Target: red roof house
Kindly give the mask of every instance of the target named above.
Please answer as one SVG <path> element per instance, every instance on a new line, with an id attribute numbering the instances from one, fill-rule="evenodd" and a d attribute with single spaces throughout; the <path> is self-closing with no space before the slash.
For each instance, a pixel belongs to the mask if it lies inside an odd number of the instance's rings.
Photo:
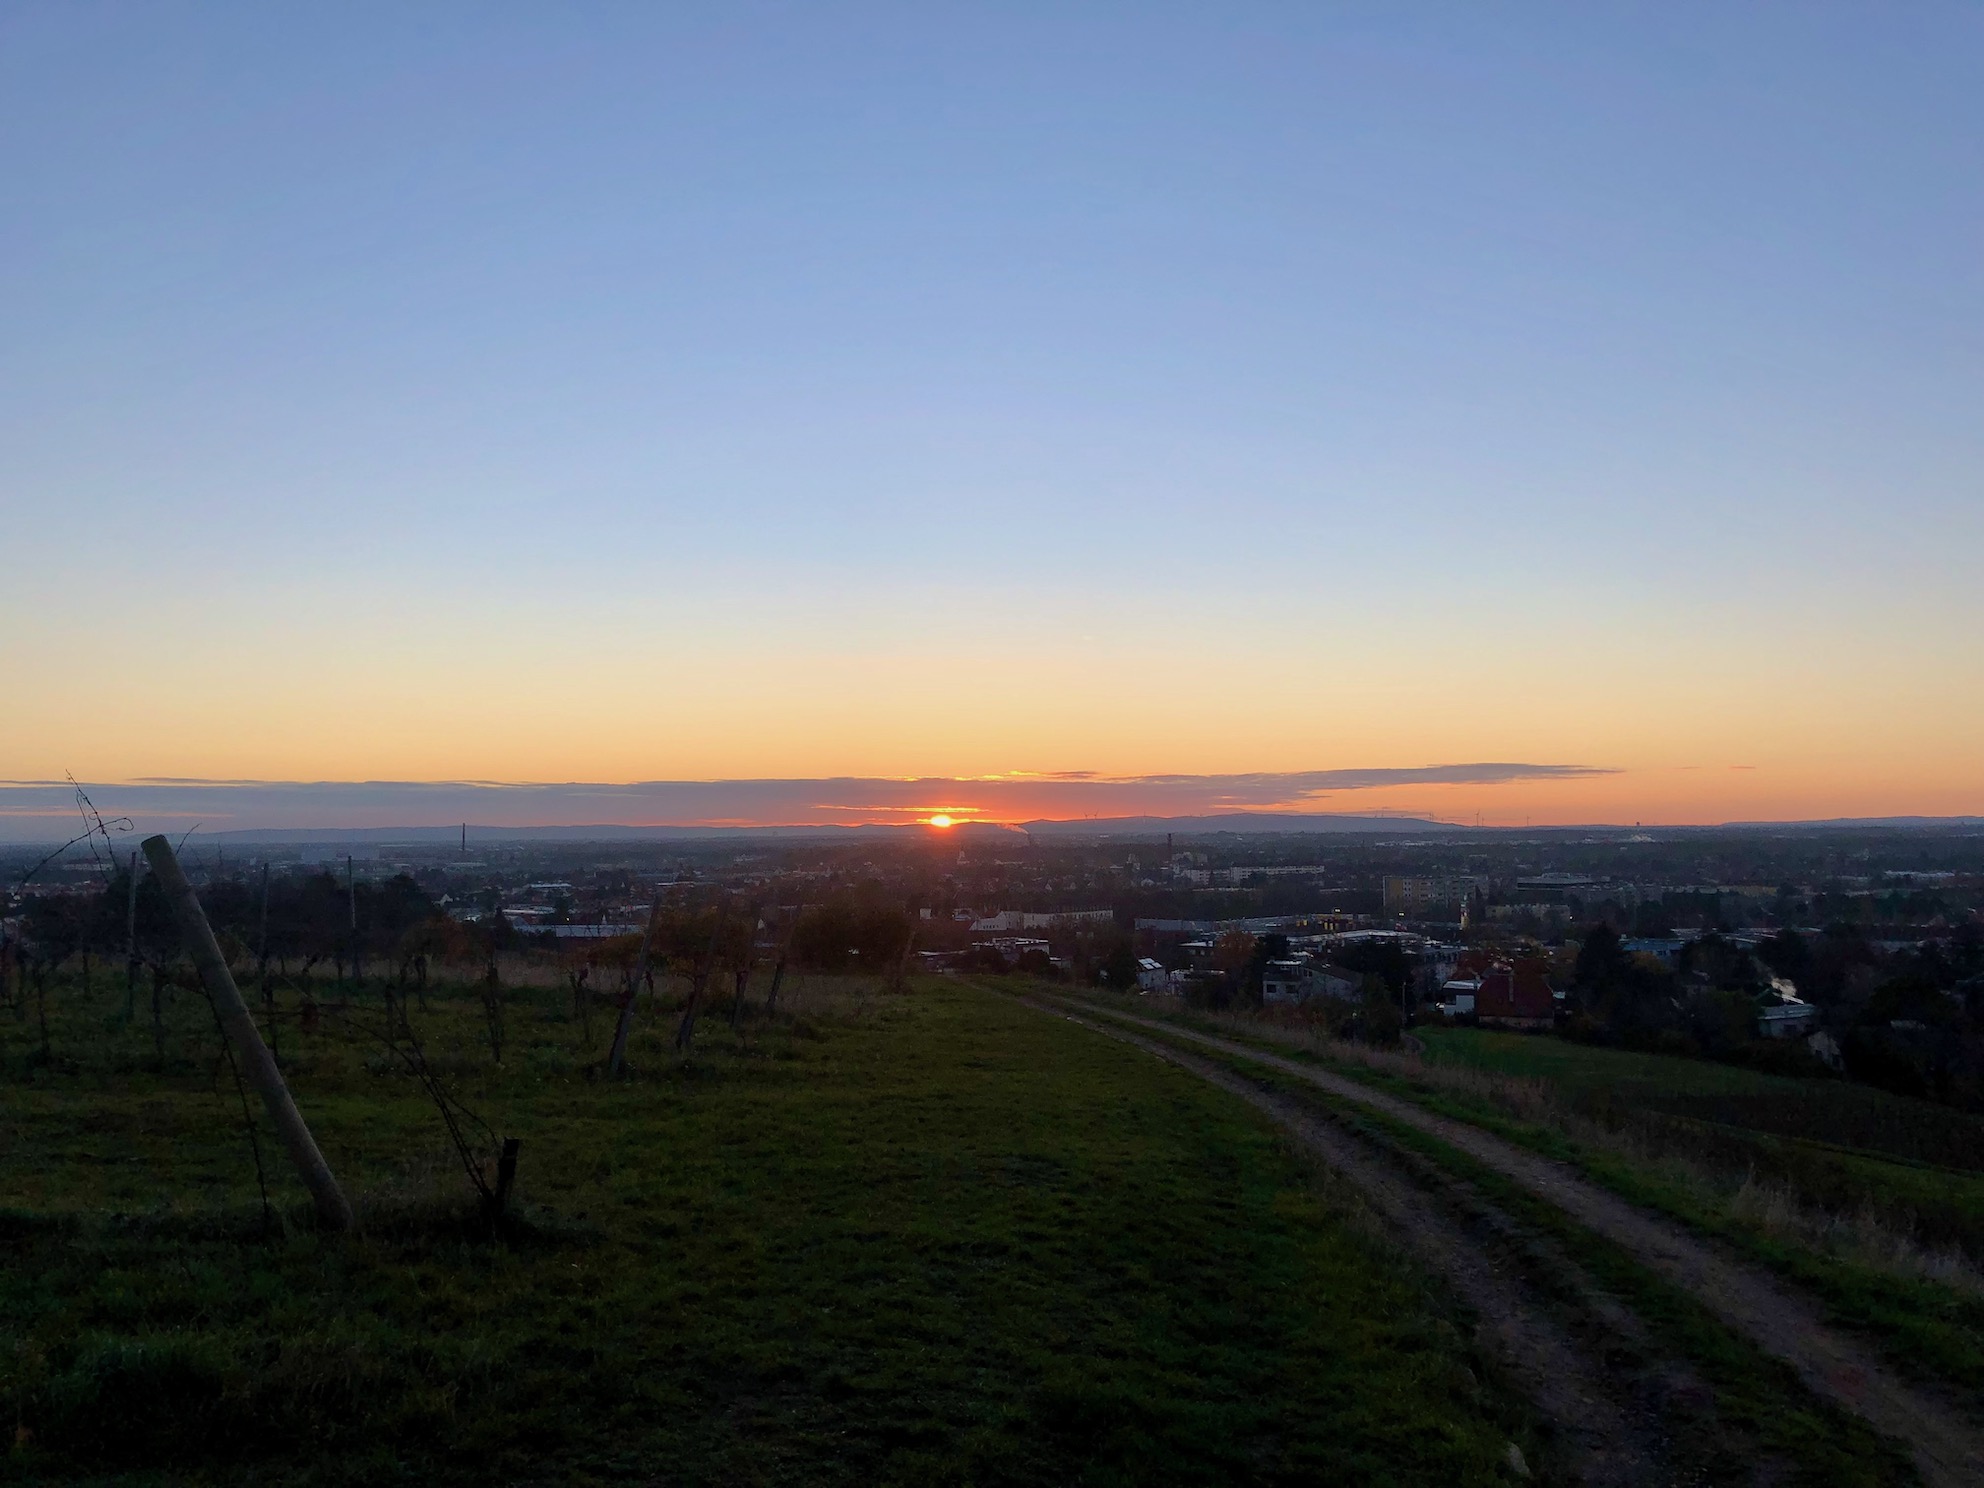
<path id="1" fill-rule="evenodd" d="M 1545 977 L 1543 962 L 1526 959 L 1496 961 L 1480 972 L 1480 986 L 1476 994 L 1475 1011 L 1481 1025 L 1514 1028 L 1551 1028 L 1554 1024 L 1558 1002 Z"/>

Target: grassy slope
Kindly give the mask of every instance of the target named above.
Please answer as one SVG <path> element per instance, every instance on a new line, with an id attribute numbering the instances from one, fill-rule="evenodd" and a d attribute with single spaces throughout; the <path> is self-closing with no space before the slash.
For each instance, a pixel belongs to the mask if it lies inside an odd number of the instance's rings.
<path id="1" fill-rule="evenodd" d="M 1325 1093 L 1303 1080 L 1219 1053 L 1214 1058 L 1299 1105 L 1329 1114 L 1343 1125 L 1379 1142 L 1418 1154 L 1456 1175 L 1531 1232 L 1552 1238 L 1604 1289 L 1627 1304 L 1646 1325 L 1658 1346 L 1689 1362 L 1715 1391 L 1714 1408 L 1669 1420 L 1670 1450 L 1712 1481 L 1744 1481 L 1755 1458 L 1767 1455 L 1776 1470 L 1801 1483 L 1867 1487 L 1918 1481 L 1902 1450 L 1859 1421 L 1811 1397 L 1791 1370 L 1727 1328 L 1695 1300 L 1614 1243 L 1588 1231 L 1559 1210 L 1466 1154 L 1383 1114 Z M 1540 1294 L 1565 1294 L 1564 1279 L 1513 1248 L 1502 1251 L 1500 1263 L 1524 1271 Z"/>
<path id="2" fill-rule="evenodd" d="M 1926 1164 L 1970 1175 L 1959 1181 L 1984 1209 L 1984 1121 L 1973 1115 L 1841 1080 L 1793 1079 L 1703 1060 L 1593 1047 L 1558 1039 L 1474 1029 L 1429 1027 L 1419 1030 L 1430 1059 L 1502 1074 L 1543 1079 L 1571 1094 L 1588 1099 L 1600 1097 L 1768 1135 L 1856 1151 L 1903 1164 Z"/>
<path id="3" fill-rule="evenodd" d="M 392 1181 L 415 1196 L 447 1178 L 431 1109 L 327 1030 L 307 1040 L 293 1083 L 329 1155 L 351 1186 L 381 1185 L 367 1239 L 257 1241 L 239 1119 L 199 1065 L 149 1076 L 104 1005 L 60 1021 L 56 1049 L 84 1050 L 78 1066 L 23 1075 L 21 1026 L 1 1049 L 8 1214 L 0 1219 L 0 1404 L 37 1434 L 3 1463 L 15 1476 L 167 1468 L 171 1477 L 279 1472 L 292 1481 L 530 1478 L 606 1481 L 653 1474 L 707 1481 L 1493 1480 L 1513 1415 L 1474 1381 L 1460 1338 L 1430 1313 L 1420 1284 L 1355 1228 L 1259 1121 L 1227 1097 L 1143 1056 L 983 995 L 945 988 L 814 1015 L 737 1048 L 718 1024 L 693 1067 L 665 1062 L 652 1036 L 635 1049 L 648 1075 L 622 1087 L 591 1085 L 555 994 L 512 1009 L 508 1068 L 495 1074 L 474 1054 L 475 1013 L 458 1003 L 428 1019 L 470 1102 L 525 1140 L 522 1190 L 537 1224 L 514 1245 L 471 1244 L 432 1219 L 394 1218 Z M 180 1008 L 184 1050 L 200 1048 L 199 1009 Z"/>
<path id="4" fill-rule="evenodd" d="M 1800 1244 L 1731 1216 L 1682 1176 L 1577 1142 L 1554 1127 L 1525 1122 L 1468 1095 L 1386 1074 L 1352 1060 L 1322 1060 L 1329 1068 L 1568 1162 L 1627 1199 L 1678 1218 L 1803 1284 L 1826 1303 L 1832 1320 L 1865 1333 L 1897 1367 L 1917 1378 L 1954 1385 L 1970 1411 L 1984 1418 L 1984 1300 L 1948 1287 L 1892 1275 Z M 1810 1100 L 1837 1097 L 1852 1112 L 1868 1097 L 1881 1115 L 1861 1132 L 1918 1128 L 1922 1135 L 1902 1139 L 1919 1145 L 1961 1113 L 1835 1082 L 1795 1081 L 1698 1061 L 1591 1048 L 1548 1037 L 1433 1029 L 1420 1031 L 1433 1055 L 1497 1073 L 1544 1078 L 1572 1094 L 1599 1091 L 1617 1113 L 1645 1100 L 1669 1114 L 1688 1097 Z M 1768 1134 L 1731 1129 L 1709 1155 L 1789 1177 L 1802 1191 L 1841 1206 L 1863 1201 L 1935 1216 L 1947 1226 L 1961 1227 L 1979 1202 L 1978 1181 L 1971 1174 L 1843 1153 Z M 1318 1056 L 1268 1040 L 1264 1046 L 1295 1059 Z M 1207 1031 L 1235 1037 L 1231 1025 L 1204 1023 Z M 1692 1156 L 1708 1150 L 1689 1142 Z"/>
<path id="5" fill-rule="evenodd" d="M 1547 1082 L 1571 1108 L 1609 1119 L 1636 1111 L 1670 1119 L 1668 1140 L 1722 1169 L 1749 1169 L 1790 1184 L 1812 1201 L 1836 1212 L 1879 1211 L 1932 1245 L 1957 1245 L 1975 1257 L 1984 1254 L 1984 1124 L 1973 1115 L 1842 1081 L 1789 1079 L 1702 1061 L 1583 1046 L 1558 1039 L 1460 1029 L 1423 1030 L 1430 1060 Z"/>

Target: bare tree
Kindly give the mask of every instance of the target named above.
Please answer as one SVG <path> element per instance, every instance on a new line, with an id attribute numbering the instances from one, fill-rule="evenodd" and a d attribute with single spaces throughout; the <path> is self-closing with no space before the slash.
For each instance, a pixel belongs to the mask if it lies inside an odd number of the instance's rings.
<path id="1" fill-rule="evenodd" d="M 608 1061 L 608 1073 L 617 1079 L 623 1072 L 626 1052 L 631 1033 L 635 1003 L 640 986 L 647 977 L 654 930 L 661 909 L 662 895 L 657 891 L 644 927 L 639 953 L 633 966 L 626 976 L 620 999 L 615 1035 Z"/>
<path id="2" fill-rule="evenodd" d="M 512 1137 L 498 1140 L 484 1119 L 459 1099 L 434 1070 L 411 1018 L 404 1014 L 397 1020 L 388 1017 L 375 1027 L 361 1016 L 347 1018 L 346 1025 L 374 1038 L 407 1067 L 437 1109 L 448 1136 L 479 1199 L 485 1221 L 493 1231 L 502 1221 L 515 1176 L 520 1139 Z M 486 1154 L 492 1148 L 497 1148 L 497 1168 L 493 1184 L 488 1174 Z"/>
<path id="3" fill-rule="evenodd" d="M 756 935 L 762 905 L 754 905 L 747 916 L 745 936 L 734 969 L 734 986 L 731 1010 L 731 1026 L 734 1032 L 740 1028 L 748 984 L 753 967 Z"/>
<path id="4" fill-rule="evenodd" d="M 690 993 L 676 1034 L 675 1045 L 679 1052 L 688 1053 L 692 1048 L 696 1022 L 701 998 L 714 971 L 728 908 L 728 899 L 719 901 L 713 916 L 711 933 L 706 950 L 696 965 L 692 976 Z"/>

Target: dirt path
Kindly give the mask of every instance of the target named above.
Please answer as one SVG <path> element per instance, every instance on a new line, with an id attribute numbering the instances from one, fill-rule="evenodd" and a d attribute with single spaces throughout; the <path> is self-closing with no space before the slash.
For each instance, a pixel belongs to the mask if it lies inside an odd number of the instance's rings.
<path id="1" fill-rule="evenodd" d="M 1386 1224 L 1459 1293 L 1479 1319 L 1479 1341 L 1514 1377 L 1550 1425 L 1566 1471 L 1577 1482 L 1595 1485 L 1655 1485 L 1681 1480 L 1666 1458 L 1658 1425 L 1616 1400 L 1604 1361 L 1585 1348 L 1487 1246 L 1395 1167 L 1343 1130 L 1210 1061 L 1058 1007 L 1028 1000 L 1030 1005 L 1132 1045 L 1191 1072 L 1261 1110 L 1353 1184 Z"/>
<path id="2" fill-rule="evenodd" d="M 1080 1011 L 1229 1054 L 1307 1081 L 1336 1097 L 1363 1105 L 1461 1150 L 1625 1249 L 1770 1355 L 1788 1363 L 1815 1394 L 1860 1416 L 1876 1429 L 1907 1444 L 1926 1483 L 1969 1486 L 1984 1482 L 1984 1438 L 1955 1411 L 1893 1375 L 1860 1345 L 1828 1327 L 1814 1303 L 1785 1289 L 1762 1269 L 1731 1259 L 1671 1221 L 1646 1213 L 1590 1182 L 1568 1165 L 1543 1158 L 1477 1128 L 1435 1114 L 1341 1075 L 1258 1049 L 1156 1020 L 1082 1005 Z M 1073 1017 L 1071 1008 L 1034 1004 Z M 1168 1052 L 1137 1039 L 1154 1053 Z"/>

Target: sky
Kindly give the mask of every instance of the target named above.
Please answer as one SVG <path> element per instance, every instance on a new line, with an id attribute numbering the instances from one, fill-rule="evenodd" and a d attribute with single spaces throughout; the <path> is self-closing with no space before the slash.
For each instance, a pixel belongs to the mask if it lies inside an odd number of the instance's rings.
<path id="1" fill-rule="evenodd" d="M 114 797 L 147 781 L 594 783 L 760 781 L 763 810 L 822 821 L 831 781 L 951 781 L 971 814 L 1032 809 L 973 783 L 1071 776 L 1142 783 L 1139 810 L 1217 797 L 1228 776 L 1361 780 L 1244 804 L 1522 822 L 1690 822 L 1984 811 L 1984 11 L 1973 5 L 435 5 L 67 5 L 0 9 L 0 779 L 16 833 L 69 774 Z"/>

